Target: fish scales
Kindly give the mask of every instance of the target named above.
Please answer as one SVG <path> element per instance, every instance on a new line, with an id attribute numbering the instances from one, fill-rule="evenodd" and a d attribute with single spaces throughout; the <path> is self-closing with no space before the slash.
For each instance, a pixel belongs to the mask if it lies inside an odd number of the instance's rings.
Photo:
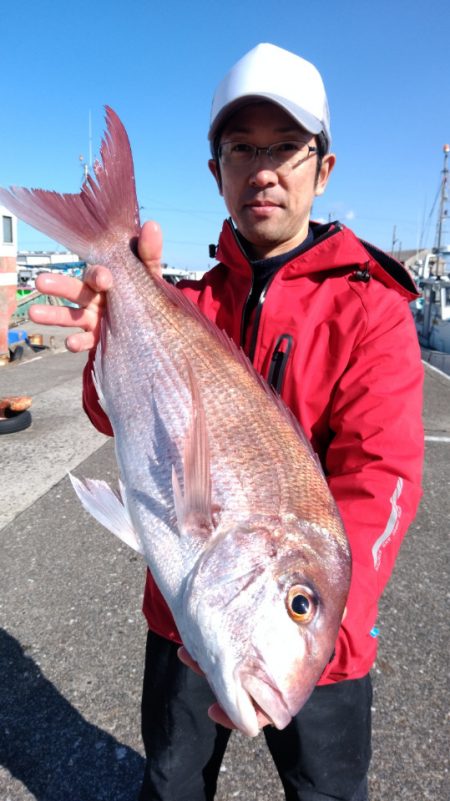
<path id="1" fill-rule="evenodd" d="M 351 573 L 350 553 L 342 523 L 319 465 L 297 423 L 233 345 L 175 289 L 147 271 L 134 254 L 140 224 L 131 153 L 125 130 L 112 109 L 107 109 L 107 133 L 101 149 L 102 164 L 95 164 L 95 179 L 89 176 L 79 195 L 61 195 L 41 190 L 0 190 L 0 201 L 28 223 L 41 229 L 88 261 L 109 265 L 115 282 L 108 294 L 95 363 L 96 387 L 114 430 L 116 454 L 123 488 L 120 499 L 102 482 L 72 480 L 83 505 L 107 528 L 143 554 L 173 614 L 185 646 L 201 666 L 221 705 L 240 730 L 253 737 L 259 730 L 258 708 L 279 728 L 283 728 L 306 701 L 332 653 L 346 601 Z"/>
<path id="2" fill-rule="evenodd" d="M 187 357 L 192 365 L 199 385 L 208 420 L 213 476 L 217 465 L 216 489 L 219 493 L 230 462 L 232 443 L 239 442 L 240 459 L 238 465 L 233 457 L 230 468 L 238 482 L 262 509 L 266 503 L 269 510 L 288 508 L 297 515 L 323 523 L 323 499 L 328 497 L 328 490 L 308 452 L 299 447 L 296 432 L 282 420 L 276 407 L 265 393 L 255 392 L 253 379 L 229 352 L 212 342 L 210 334 L 180 309 L 178 313 L 179 325 L 175 324 L 173 307 L 144 272 L 138 279 L 138 286 L 146 285 L 145 304 L 138 298 L 126 297 L 136 280 L 137 269 L 143 272 L 141 265 L 135 265 L 128 255 L 131 267 L 113 293 L 109 309 L 110 325 L 122 328 L 120 349 L 111 350 L 112 380 L 115 385 L 118 367 L 127 377 L 122 386 L 130 400 L 123 399 L 120 405 L 126 408 L 133 404 L 136 392 L 144 391 L 133 386 L 133 364 L 128 357 L 132 347 L 143 368 L 137 375 L 141 387 L 150 387 L 167 375 L 164 363 L 175 364 L 176 378 L 165 390 L 157 392 L 163 406 L 167 409 L 172 437 L 177 441 L 183 440 L 188 423 L 189 406 L 186 402 L 188 396 Z M 170 320 L 170 324 L 151 332 L 152 338 L 142 336 L 150 320 Z M 131 327 L 129 314 L 124 314 L 124 308 L 133 310 Z M 249 386 L 248 394 L 241 392 L 244 381 Z M 156 353 L 167 354 L 165 359 L 154 358 Z M 315 487 L 313 492 L 305 493 L 305 486 Z M 239 416 L 234 412 L 239 402 Z M 139 338 L 143 343 L 138 347 Z"/>
<path id="3" fill-rule="evenodd" d="M 206 411 L 209 429 L 213 477 L 217 473 L 216 488 L 219 494 L 222 481 L 226 478 L 232 443 L 239 442 L 240 466 L 233 457 L 230 468 L 241 487 L 246 487 L 246 496 L 252 495 L 251 501 L 258 503 L 260 510 L 266 504 L 269 510 L 288 508 L 297 515 L 323 523 L 323 499 L 329 495 L 308 452 L 299 448 L 295 431 L 284 423 L 270 398 L 263 393 L 252 393 L 252 379 L 230 354 L 213 345 L 209 333 L 180 311 L 181 325 L 168 325 L 157 337 L 161 353 L 167 353 L 169 361 L 176 365 L 176 380 L 162 394 L 161 404 L 168 410 L 172 436 L 177 441 L 183 439 L 187 427 L 189 407 L 180 396 L 180 388 L 184 386 L 186 399 L 188 381 L 186 367 L 187 354 L 194 369 Z M 144 383 L 149 387 L 165 373 L 164 365 L 154 358 L 156 347 L 145 340 L 137 357 L 146 365 Z M 155 293 L 157 309 L 150 301 L 139 322 L 139 329 L 143 328 L 146 319 L 164 318 L 160 307 L 168 304 L 164 297 Z M 131 388 L 129 359 L 125 359 L 125 368 L 128 378 L 123 386 Z M 247 395 L 241 391 L 245 380 L 250 390 Z M 112 360 L 114 373 L 118 360 L 116 353 Z M 235 415 L 236 399 L 239 399 L 239 417 Z M 305 493 L 305 486 L 314 487 L 313 492 Z M 118 287 L 119 309 L 123 308 Z M 123 353 L 130 352 L 128 343 Z M 134 308 L 134 304 L 128 303 L 126 308 Z M 122 320 L 121 325 L 126 325 L 126 320 Z"/>

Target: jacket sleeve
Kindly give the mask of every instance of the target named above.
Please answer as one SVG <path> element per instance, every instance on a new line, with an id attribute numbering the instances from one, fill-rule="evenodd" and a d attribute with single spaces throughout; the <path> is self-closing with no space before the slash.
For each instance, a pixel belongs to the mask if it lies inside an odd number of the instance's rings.
<path id="1" fill-rule="evenodd" d="M 330 488 L 341 513 L 352 551 L 352 578 L 345 620 L 342 625 L 336 646 L 336 655 L 322 679 L 335 681 L 342 677 L 341 669 L 345 664 L 345 675 L 351 679 L 353 668 L 360 675 L 369 670 L 376 655 L 376 643 L 373 629 L 377 614 L 378 601 L 391 574 L 403 538 L 416 513 L 421 494 L 421 484 L 424 443 L 422 421 L 423 368 L 415 329 L 407 302 L 393 292 L 380 287 L 377 304 L 373 304 L 364 335 L 353 351 L 349 364 L 336 389 L 333 400 L 330 424 L 333 434 L 326 458 L 326 469 Z"/>
<path id="2" fill-rule="evenodd" d="M 82 396 L 83 408 L 90 420 L 97 430 L 106 435 L 113 436 L 113 431 L 108 417 L 100 406 L 96 390 L 93 382 L 92 373 L 95 355 L 95 349 L 92 349 L 89 354 L 89 357 L 83 372 L 83 394 Z"/>

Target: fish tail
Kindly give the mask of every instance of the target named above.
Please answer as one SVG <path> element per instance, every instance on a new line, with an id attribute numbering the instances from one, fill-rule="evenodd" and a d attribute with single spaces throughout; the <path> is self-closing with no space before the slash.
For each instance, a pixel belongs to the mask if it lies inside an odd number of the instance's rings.
<path id="1" fill-rule="evenodd" d="M 21 219 L 62 244 L 85 261 L 96 262 L 101 252 L 101 242 L 114 231 L 114 235 L 123 238 L 124 232 L 131 238 L 139 234 L 140 227 L 132 155 L 127 133 L 117 114 L 106 105 L 106 120 L 107 128 L 101 146 L 101 161 L 94 164 L 95 181 L 89 174 L 79 194 L 61 194 L 51 191 L 13 187 L 8 190 L 0 189 L 0 202 Z"/>

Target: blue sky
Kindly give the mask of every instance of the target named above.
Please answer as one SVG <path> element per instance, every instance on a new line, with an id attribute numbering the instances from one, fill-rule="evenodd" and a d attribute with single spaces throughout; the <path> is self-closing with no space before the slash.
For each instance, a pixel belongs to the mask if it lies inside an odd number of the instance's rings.
<path id="1" fill-rule="evenodd" d="M 208 151 L 207 132 L 213 90 L 234 62 L 259 42 L 267 41 L 294 51 L 314 62 L 323 75 L 330 103 L 333 146 L 338 161 L 325 195 L 315 204 L 313 218 L 339 218 L 363 238 L 390 250 L 395 226 L 398 249 L 434 245 L 437 209 L 432 212 L 442 168 L 442 146 L 450 140 L 450 5 L 447 0 L 406 2 L 402 0 L 355 1 L 247 0 L 173 2 L 145 0 L 79 0 L 75 3 L 20 0 L 3 5 L 0 50 L 2 112 L 0 128 L 0 187 L 13 184 L 74 192 L 80 187 L 82 172 L 79 155 L 89 158 L 89 114 L 92 121 L 92 148 L 96 156 L 104 127 L 104 104 L 114 107 L 127 128 L 134 154 L 138 195 L 143 218 L 159 220 L 165 236 L 164 260 L 175 267 L 204 271 L 209 266 L 208 243 L 216 241 L 226 211 L 207 168 Z M 45 249 L 55 244 L 23 223 L 19 226 L 20 249 Z"/>

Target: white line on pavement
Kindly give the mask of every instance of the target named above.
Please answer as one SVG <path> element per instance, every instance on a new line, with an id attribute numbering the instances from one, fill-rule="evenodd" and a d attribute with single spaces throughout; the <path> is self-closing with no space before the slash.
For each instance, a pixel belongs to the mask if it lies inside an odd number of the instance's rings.
<path id="1" fill-rule="evenodd" d="M 447 374 L 437 367 L 422 359 L 422 363 L 432 371 L 436 372 L 437 373 L 441 376 L 448 380 L 450 380 L 450 375 Z"/>

